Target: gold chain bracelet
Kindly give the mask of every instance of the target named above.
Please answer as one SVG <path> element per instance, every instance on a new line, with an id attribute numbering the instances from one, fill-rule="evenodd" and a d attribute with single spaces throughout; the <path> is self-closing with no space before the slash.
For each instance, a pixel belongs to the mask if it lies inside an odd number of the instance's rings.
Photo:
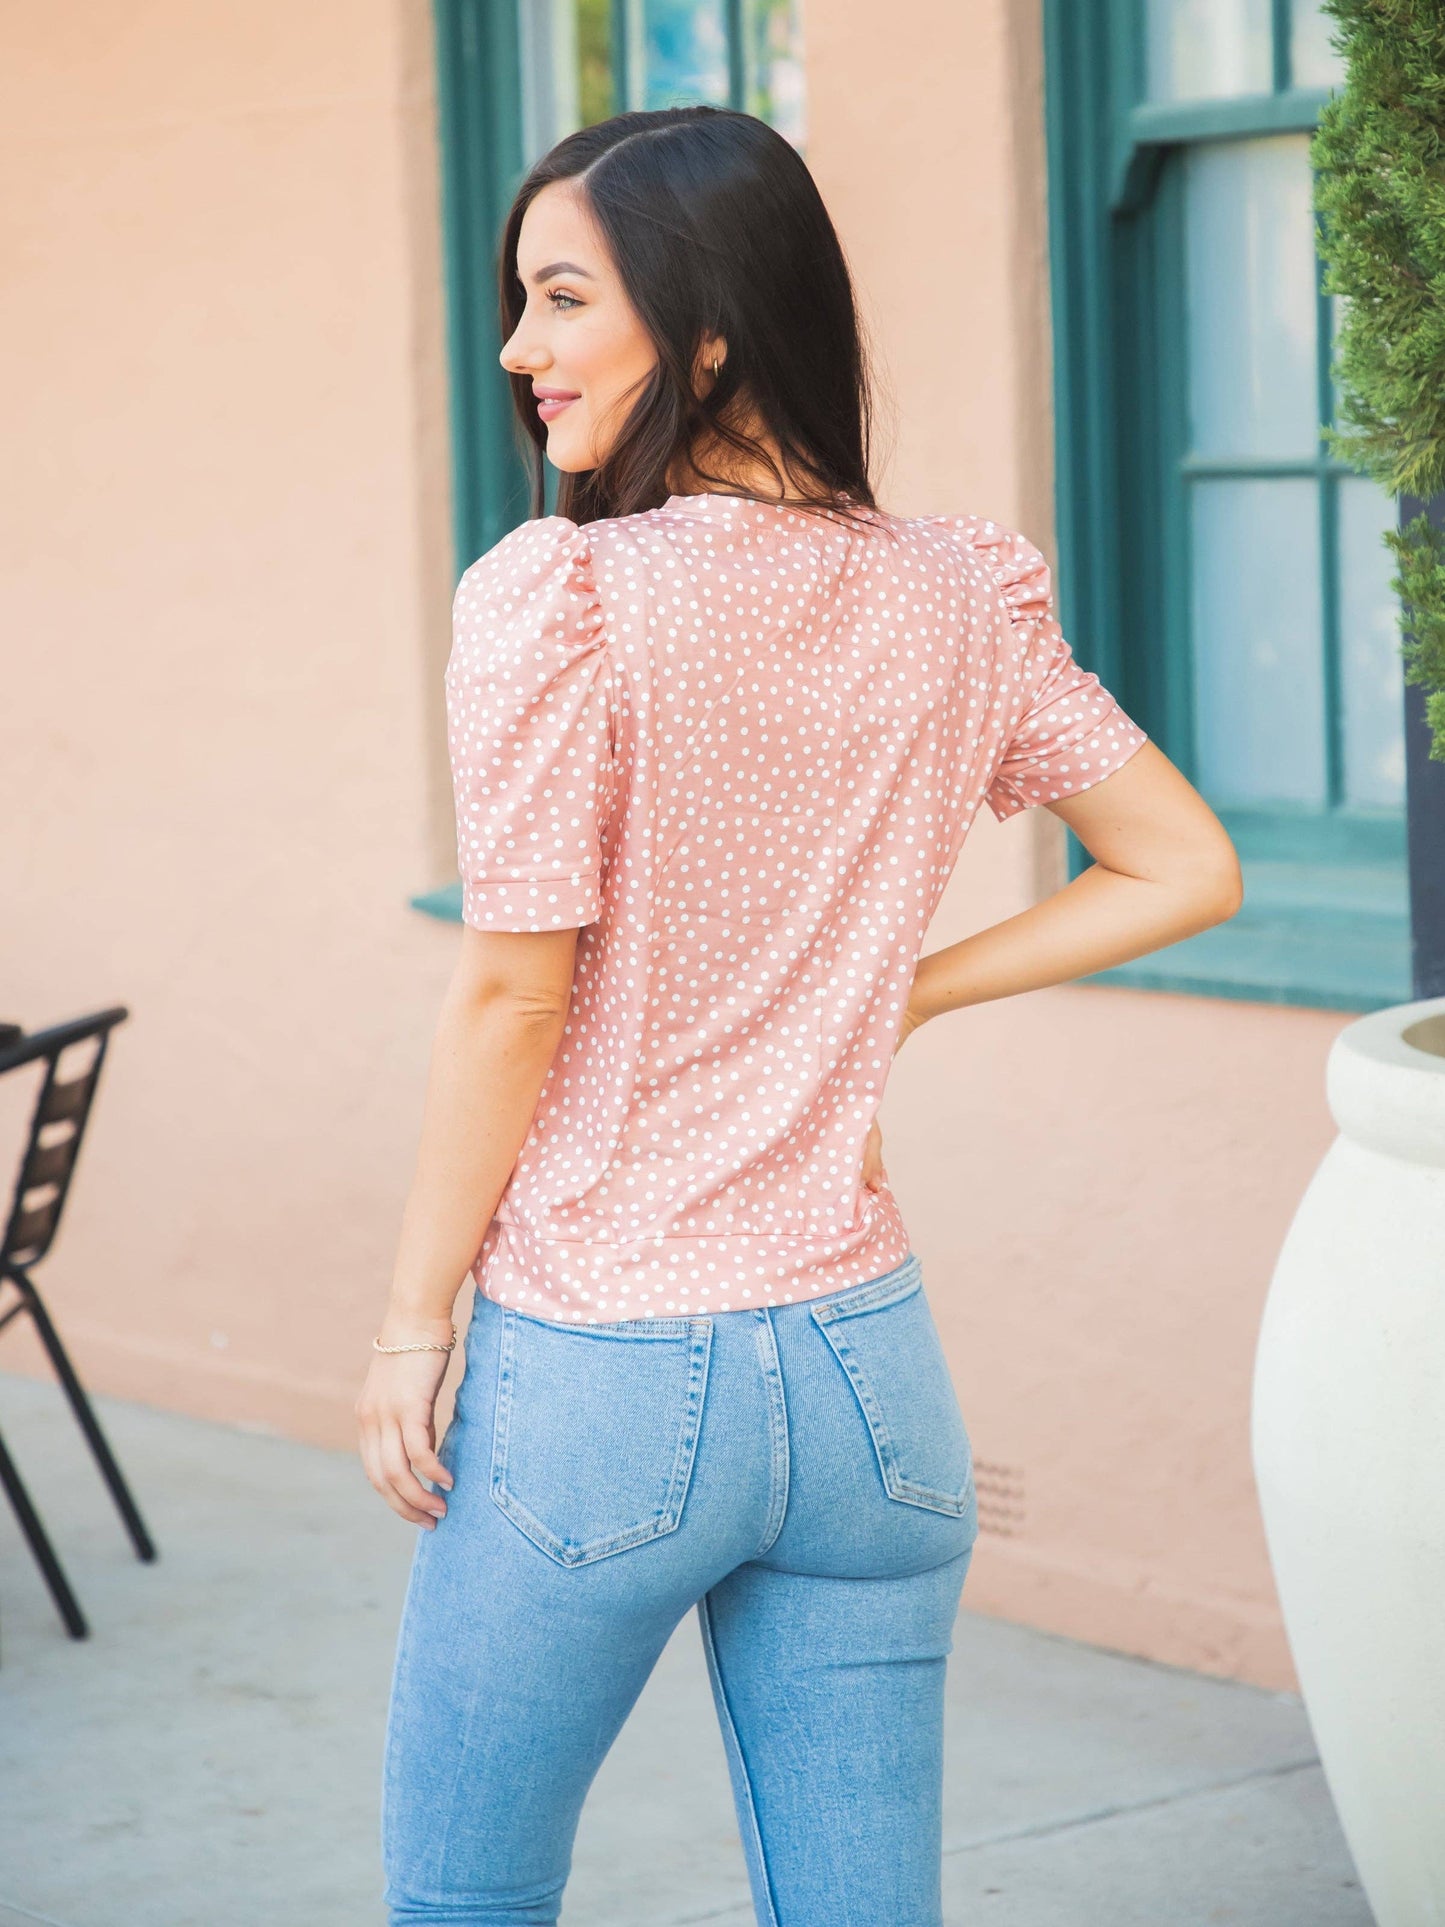
<path id="1" fill-rule="evenodd" d="M 373 1337 L 372 1346 L 375 1351 L 383 1353 L 393 1353 L 413 1351 L 432 1350 L 451 1352 L 457 1343 L 457 1328 L 453 1323 L 450 1328 L 452 1334 L 450 1342 L 444 1345 L 433 1341 L 393 1346 L 384 1346 L 379 1343 L 379 1337 Z"/>

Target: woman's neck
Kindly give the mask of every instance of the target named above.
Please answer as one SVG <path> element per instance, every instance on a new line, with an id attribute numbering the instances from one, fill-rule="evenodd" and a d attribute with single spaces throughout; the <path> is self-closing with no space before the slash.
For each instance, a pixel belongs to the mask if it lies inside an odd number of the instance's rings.
<path id="1" fill-rule="evenodd" d="M 817 479 L 804 476 L 789 468 L 774 437 L 752 431 L 755 439 L 776 466 L 757 458 L 745 456 L 718 438 L 696 447 L 668 471 L 668 487 L 674 494 L 740 492 L 779 502 L 804 498 L 817 487 Z M 779 488 L 779 474 L 784 477 L 785 487 Z M 709 472 L 700 475 L 697 463 Z"/>

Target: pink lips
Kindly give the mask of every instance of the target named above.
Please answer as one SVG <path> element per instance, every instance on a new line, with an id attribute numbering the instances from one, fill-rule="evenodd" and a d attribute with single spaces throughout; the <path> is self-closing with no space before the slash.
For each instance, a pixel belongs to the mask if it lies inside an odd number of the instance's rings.
<path id="1" fill-rule="evenodd" d="M 534 384 L 533 391 L 538 403 L 538 417 L 545 422 L 549 422 L 562 412 L 565 407 L 581 397 L 577 392 L 539 386 Z"/>

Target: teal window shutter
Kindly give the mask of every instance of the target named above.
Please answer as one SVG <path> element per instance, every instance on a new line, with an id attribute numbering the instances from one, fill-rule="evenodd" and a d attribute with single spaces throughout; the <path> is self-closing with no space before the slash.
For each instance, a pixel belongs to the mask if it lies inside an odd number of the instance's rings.
<path id="1" fill-rule="evenodd" d="M 516 9 L 482 0 L 435 0 L 452 464 L 454 550 L 457 576 L 527 514 L 525 473 L 515 446 L 510 391 L 499 361 L 495 252 L 501 224 L 524 170 L 521 104 L 520 34 Z"/>
<path id="2" fill-rule="evenodd" d="M 1388 552 L 1379 538 L 1397 505 L 1325 452 L 1320 427 L 1332 419 L 1332 306 L 1315 253 L 1308 138 L 1336 72 L 1325 20 L 1313 0 L 1045 0 L 1045 24 L 1061 617 L 1079 653 L 1211 802 L 1235 839 L 1245 872 L 1246 904 L 1230 923 L 1085 981 L 1364 1011 L 1410 997 L 1404 791 L 1404 688 Z M 1070 835 L 1071 875 L 1090 860 Z"/>
<path id="3" fill-rule="evenodd" d="M 484 0 L 433 0 L 437 81 L 449 398 L 454 578 L 527 515 L 526 475 L 515 443 L 509 387 L 500 363 L 496 284 L 496 247 L 503 218 L 524 172 L 521 27 L 517 8 Z M 460 880 L 409 899 L 412 908 L 447 922 L 461 922 Z"/>

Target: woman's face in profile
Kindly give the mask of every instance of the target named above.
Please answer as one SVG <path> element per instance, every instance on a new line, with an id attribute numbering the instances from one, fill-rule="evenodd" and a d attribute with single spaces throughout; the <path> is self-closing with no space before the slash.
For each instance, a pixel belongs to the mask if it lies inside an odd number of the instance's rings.
<path id="1" fill-rule="evenodd" d="M 580 191 L 568 180 L 542 187 L 526 209 L 518 237 L 517 272 L 527 300 L 520 321 L 501 351 L 500 362 L 508 372 L 530 378 L 547 432 L 546 454 L 556 469 L 573 473 L 597 468 L 617 434 L 637 391 L 657 362 L 656 350 L 624 291 L 621 279 Z"/>

